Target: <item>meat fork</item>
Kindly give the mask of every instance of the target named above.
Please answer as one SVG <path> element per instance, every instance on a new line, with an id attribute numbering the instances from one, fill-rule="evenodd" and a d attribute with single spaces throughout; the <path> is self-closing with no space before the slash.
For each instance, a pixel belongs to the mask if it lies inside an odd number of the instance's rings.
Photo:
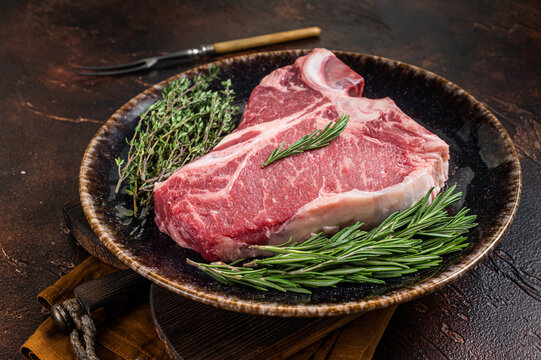
<path id="1" fill-rule="evenodd" d="M 194 59 L 217 54 L 223 54 L 246 49 L 274 44 L 316 36 L 321 32 L 321 28 L 317 27 L 309 27 L 300 29 L 246 38 L 233 40 L 200 46 L 195 48 L 182 50 L 165 55 L 149 57 L 125 64 L 108 66 L 72 66 L 76 69 L 84 71 L 76 73 L 79 75 L 88 76 L 107 76 L 131 73 L 151 69 L 160 62 L 183 59 Z"/>

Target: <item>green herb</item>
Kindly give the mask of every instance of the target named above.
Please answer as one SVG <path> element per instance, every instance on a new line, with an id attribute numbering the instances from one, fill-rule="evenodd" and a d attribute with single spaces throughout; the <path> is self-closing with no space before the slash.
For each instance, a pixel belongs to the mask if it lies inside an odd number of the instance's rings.
<path id="1" fill-rule="evenodd" d="M 222 90 L 213 90 L 211 86 L 217 79 L 218 68 L 213 66 L 208 75 L 197 75 L 191 80 L 185 77 L 174 80 L 162 90 L 162 99 L 151 105 L 141 117 L 132 139 L 127 141 L 129 148 L 127 159 L 117 158 L 116 163 L 118 167 L 119 179 L 116 189 L 117 194 L 122 184 L 126 183 L 125 193 L 133 197 L 133 216 L 137 216 L 142 207 L 149 207 L 152 202 L 154 185 L 166 179 L 176 170 L 185 164 L 196 159 L 210 151 L 220 140 L 236 127 L 235 115 L 238 108 L 233 106 L 234 94 L 230 80 L 221 82 Z"/>
<path id="2" fill-rule="evenodd" d="M 334 286 L 340 283 L 385 283 L 384 279 L 398 277 L 436 266 L 441 262 L 443 255 L 460 250 L 467 246 L 465 233 L 476 226 L 475 215 L 467 215 L 470 210 L 463 208 L 454 217 L 448 214 L 446 207 L 460 199 L 461 193 L 454 193 L 455 185 L 448 190 L 440 194 L 428 205 L 432 188 L 424 198 L 408 209 L 400 212 L 393 213 L 377 227 L 369 231 L 360 230 L 362 224 L 358 223 L 343 229 L 331 237 L 319 234 L 302 243 L 289 242 L 278 246 L 250 246 L 254 249 L 261 250 L 276 254 L 270 257 L 245 262 L 241 260 L 228 264 L 221 262 L 209 263 L 200 263 L 187 259 L 188 263 L 198 268 L 222 283 L 245 285 L 264 291 L 272 289 L 302 293 L 311 293 L 307 288 Z"/>
<path id="3" fill-rule="evenodd" d="M 322 130 L 315 130 L 312 134 L 306 135 L 301 138 L 287 148 L 286 149 L 282 149 L 286 142 L 282 142 L 279 148 L 273 150 L 266 161 L 262 166 L 263 168 L 280 159 L 307 151 L 316 149 L 327 146 L 331 141 L 338 137 L 345 128 L 349 120 L 349 115 L 343 115 L 335 122 L 331 122 Z"/>

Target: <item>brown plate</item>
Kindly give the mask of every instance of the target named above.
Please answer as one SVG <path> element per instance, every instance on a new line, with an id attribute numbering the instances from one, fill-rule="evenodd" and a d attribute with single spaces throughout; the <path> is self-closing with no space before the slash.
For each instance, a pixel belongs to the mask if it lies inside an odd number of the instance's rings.
<path id="1" fill-rule="evenodd" d="M 129 267 L 161 286 L 194 300 L 225 309 L 255 314 L 283 316 L 320 316 L 344 314 L 371 310 L 410 300 L 435 290 L 459 278 L 485 257 L 498 243 L 511 222 L 518 206 L 521 190 L 521 174 L 519 161 L 511 140 L 503 127 L 484 105 L 454 84 L 428 71 L 396 61 L 374 56 L 336 51 L 338 57 L 365 78 L 364 96 L 372 98 L 390 96 L 405 113 L 442 138 L 449 144 L 451 157 L 448 185 L 455 184 L 464 194 L 461 205 L 468 206 L 478 217 L 479 226 L 471 233 L 469 246 L 463 251 L 446 257 L 439 267 L 389 281 L 384 285 L 347 285 L 330 288 L 315 289 L 311 295 L 282 293 L 276 291 L 262 292 L 248 288 L 223 285 L 210 278 L 198 270 L 186 264 L 186 257 L 199 261 L 203 259 L 194 252 L 180 247 L 166 235 L 160 233 L 150 216 L 141 223 L 121 216 L 128 198 L 115 195 L 114 190 L 118 177 L 114 158 L 128 154 L 125 139 L 132 136 L 140 114 L 160 97 L 162 87 L 173 79 L 168 79 L 138 95 L 113 114 L 90 142 L 83 159 L 80 174 L 80 193 L 83 209 L 92 228 L 107 248 Z M 244 55 L 216 62 L 220 69 L 219 75 L 223 79 L 231 78 L 240 107 L 245 105 L 253 88 L 272 70 L 293 63 L 297 57 L 306 54 L 309 50 L 291 50 Z M 210 69 L 209 63 L 178 75 L 190 77 Z"/>

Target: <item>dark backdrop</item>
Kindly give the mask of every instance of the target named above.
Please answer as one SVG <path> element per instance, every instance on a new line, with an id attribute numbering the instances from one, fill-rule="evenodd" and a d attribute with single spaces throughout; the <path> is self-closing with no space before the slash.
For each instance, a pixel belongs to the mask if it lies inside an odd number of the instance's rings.
<path id="1" fill-rule="evenodd" d="M 322 47 L 380 55 L 420 66 L 443 76 L 461 86 L 487 105 L 502 122 L 514 140 L 520 155 L 523 169 L 523 197 L 515 221 L 495 252 L 471 273 L 443 290 L 399 307 L 376 352 L 377 359 L 402 359 L 541 358 L 541 256 L 539 232 L 541 221 L 541 136 L 540 109 L 541 7 L 539 1 L 325 1 L 297 1 L 291 0 L 223 2 L 205 0 L 191 1 L 4 1 L 0 5 L 0 160 L 0 354 L 2 358 L 18 358 L 18 348 L 46 317 L 35 300 L 35 295 L 79 263 L 87 255 L 75 243 L 64 227 L 60 206 L 78 196 L 78 168 L 86 145 L 103 122 L 122 104 L 149 86 L 189 67 L 187 63 L 174 68 L 118 78 L 81 78 L 74 75 L 68 65 L 120 62 L 206 43 L 314 25 L 324 28 L 320 38 L 271 47 L 266 49 Z"/>

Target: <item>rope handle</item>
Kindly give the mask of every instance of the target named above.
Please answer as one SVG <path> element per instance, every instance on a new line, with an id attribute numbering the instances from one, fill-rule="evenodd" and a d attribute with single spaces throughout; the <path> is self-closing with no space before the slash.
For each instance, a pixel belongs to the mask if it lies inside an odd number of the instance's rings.
<path id="1" fill-rule="evenodd" d="M 70 342 L 75 351 L 77 357 L 82 360 L 99 360 L 95 351 L 95 344 L 96 328 L 92 319 L 86 312 L 80 301 L 76 298 L 72 298 L 60 303 L 54 304 L 51 308 L 51 318 L 57 327 L 70 334 Z"/>

